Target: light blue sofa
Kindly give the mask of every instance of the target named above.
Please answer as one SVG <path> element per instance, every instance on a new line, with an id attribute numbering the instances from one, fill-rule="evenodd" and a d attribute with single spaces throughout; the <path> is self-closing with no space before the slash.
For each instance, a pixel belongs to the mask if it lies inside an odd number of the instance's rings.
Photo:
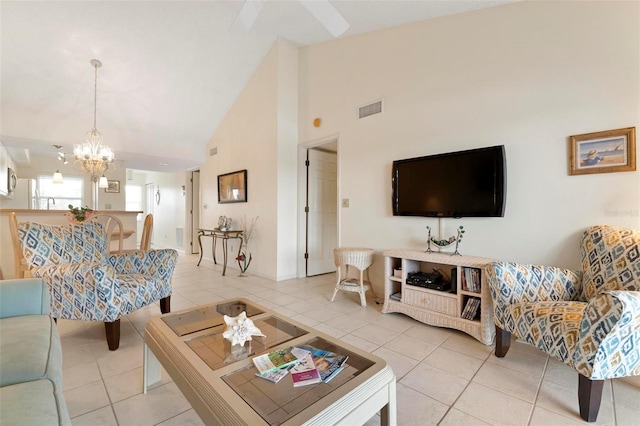
<path id="1" fill-rule="evenodd" d="M 0 280 L 0 426 L 19 425 L 71 425 L 62 391 L 62 356 L 61 345 L 55 322 L 49 315 L 49 291 L 40 279 Z"/>

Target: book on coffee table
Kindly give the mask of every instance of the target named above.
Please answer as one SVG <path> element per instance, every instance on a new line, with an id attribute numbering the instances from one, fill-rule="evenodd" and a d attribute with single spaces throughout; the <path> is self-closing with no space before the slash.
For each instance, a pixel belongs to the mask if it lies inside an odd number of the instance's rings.
<path id="1" fill-rule="evenodd" d="M 322 382 L 319 372 L 316 367 L 314 360 L 310 352 L 304 358 L 291 369 L 291 375 L 294 388 L 295 387 L 303 386 Z"/>
<path id="2" fill-rule="evenodd" d="M 307 350 L 295 347 L 288 347 L 282 349 L 276 350 L 267 354 L 264 354 L 253 358 L 253 362 L 257 369 L 260 375 L 265 376 L 267 373 L 293 365 L 297 363 L 310 352 Z"/>

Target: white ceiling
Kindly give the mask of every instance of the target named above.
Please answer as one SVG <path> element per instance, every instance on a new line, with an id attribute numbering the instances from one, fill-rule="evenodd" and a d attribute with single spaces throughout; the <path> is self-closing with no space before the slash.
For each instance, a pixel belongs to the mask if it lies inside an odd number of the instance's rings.
<path id="1" fill-rule="evenodd" d="M 334 38 L 299 1 L 266 1 L 250 31 L 231 29 L 244 1 L 1 1 L 0 7 L 0 139 L 20 165 L 27 156 L 26 149 L 35 156 L 56 156 L 55 144 L 63 145 L 66 154 L 71 156 L 74 144 L 83 142 L 85 133 L 93 126 L 94 70 L 89 61 L 95 57 L 104 63 L 98 73 L 97 128 L 125 168 L 172 172 L 194 169 L 204 162 L 207 142 L 274 42 L 280 37 L 300 46 L 327 41 Z M 426 19 L 504 4 L 511 0 L 334 1 L 331 3 L 350 25 L 343 37 Z"/>

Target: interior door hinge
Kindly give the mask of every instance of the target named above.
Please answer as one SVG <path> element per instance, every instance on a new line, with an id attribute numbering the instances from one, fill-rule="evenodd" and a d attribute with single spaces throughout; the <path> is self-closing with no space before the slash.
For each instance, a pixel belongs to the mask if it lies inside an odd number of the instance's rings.
<path id="1" fill-rule="evenodd" d="M 305 206 L 305 213 L 309 213 L 309 207 L 307 206 Z"/>
<path id="2" fill-rule="evenodd" d="M 305 166 L 308 166 L 306 167 L 310 166 L 310 161 L 308 160 L 305 161 Z"/>
<path id="3" fill-rule="evenodd" d="M 307 251 L 304 255 L 304 258 L 307 259 L 309 258 L 309 254 Z"/>

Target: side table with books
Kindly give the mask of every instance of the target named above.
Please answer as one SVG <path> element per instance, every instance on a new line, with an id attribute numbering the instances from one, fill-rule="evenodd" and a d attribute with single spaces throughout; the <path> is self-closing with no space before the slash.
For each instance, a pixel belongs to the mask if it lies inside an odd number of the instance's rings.
<path id="1" fill-rule="evenodd" d="M 145 331 L 144 390 L 159 382 L 162 365 L 206 424 L 296 425 L 305 424 L 363 424 L 379 411 L 382 424 L 396 424 L 396 382 L 392 369 L 380 358 L 245 299 L 236 299 L 214 304 L 200 306 L 150 319 Z M 255 337 L 243 346 L 233 346 L 221 336 L 225 328 L 223 315 L 236 316 L 243 310 L 266 337 Z M 279 351 L 295 352 L 302 359 L 309 356 L 311 360 L 301 361 L 294 355 L 295 361 L 278 370 L 266 368 L 267 373 L 261 375 L 256 366 L 267 359 L 273 364 L 293 359 Z M 267 377 L 276 373 L 281 377 L 275 379 Z"/>

